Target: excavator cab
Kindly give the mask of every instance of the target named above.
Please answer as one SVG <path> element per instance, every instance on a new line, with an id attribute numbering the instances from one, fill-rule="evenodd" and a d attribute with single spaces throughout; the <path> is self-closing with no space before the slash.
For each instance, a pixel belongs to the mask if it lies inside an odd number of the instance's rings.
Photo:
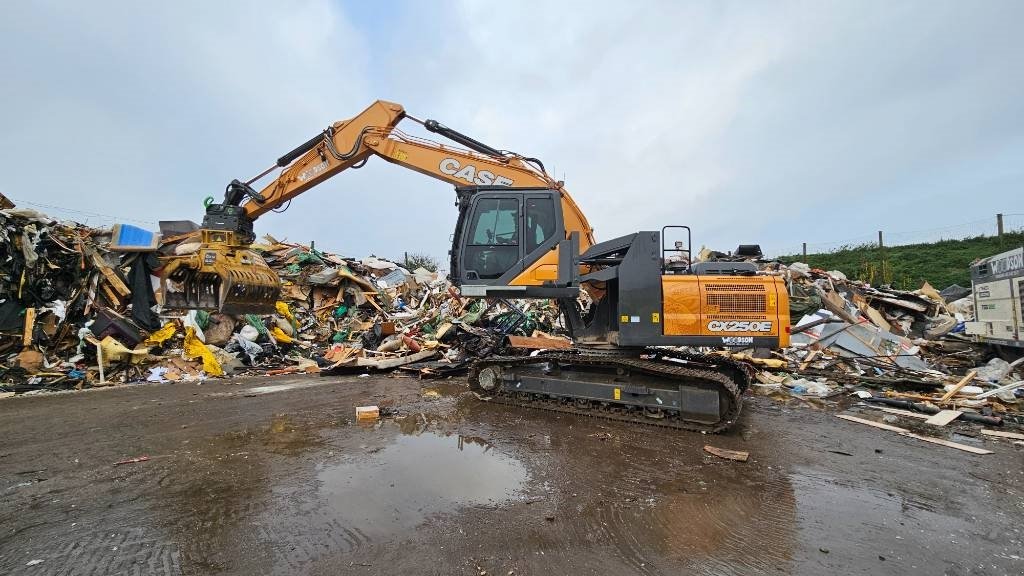
<path id="1" fill-rule="evenodd" d="M 559 253 L 566 239 L 560 191 L 546 188 L 514 188 L 499 186 L 482 187 L 462 187 L 457 189 L 459 214 L 451 253 L 451 280 L 469 295 L 479 293 L 530 296 L 545 287 L 565 286 L 566 278 L 559 278 Z M 568 249 L 564 256 L 573 256 Z"/>

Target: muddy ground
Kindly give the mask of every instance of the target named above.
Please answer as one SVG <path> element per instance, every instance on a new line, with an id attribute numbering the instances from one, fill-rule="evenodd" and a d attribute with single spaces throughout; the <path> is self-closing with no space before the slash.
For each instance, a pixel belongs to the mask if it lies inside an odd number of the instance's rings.
<path id="1" fill-rule="evenodd" d="M 869 574 L 1021 574 L 1024 570 L 1024 449 L 1007 441 L 956 436 L 957 441 L 985 445 L 996 454 L 973 455 L 834 418 L 835 409 L 749 396 L 739 424 L 726 435 L 708 436 L 480 403 L 458 378 L 441 383 L 400 377 L 320 378 L 311 376 L 129 387 L 0 400 L 0 574 Z M 354 405 L 389 404 L 400 415 L 369 426 L 354 423 Z M 751 452 L 749 463 L 726 461 L 702 453 L 704 443 Z M 144 455 L 151 460 L 114 466 L 116 462 Z"/>

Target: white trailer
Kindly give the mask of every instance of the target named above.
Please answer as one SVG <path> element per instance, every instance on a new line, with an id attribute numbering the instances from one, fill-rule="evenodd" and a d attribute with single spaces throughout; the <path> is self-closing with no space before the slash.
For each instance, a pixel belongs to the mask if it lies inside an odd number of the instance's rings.
<path id="1" fill-rule="evenodd" d="M 971 274 L 976 321 L 966 323 L 965 330 L 979 341 L 992 345 L 1003 351 L 1018 355 L 1024 352 L 1024 248 L 1019 248 L 981 260 L 971 266 Z"/>

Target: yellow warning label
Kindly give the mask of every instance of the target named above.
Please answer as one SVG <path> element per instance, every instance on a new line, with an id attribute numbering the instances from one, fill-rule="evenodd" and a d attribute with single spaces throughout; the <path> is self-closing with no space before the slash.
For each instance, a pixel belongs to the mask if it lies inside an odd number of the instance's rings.
<path id="1" fill-rule="evenodd" d="M 660 323 L 660 313 L 654 311 L 651 315 L 651 322 L 654 323 Z"/>
<path id="2" fill-rule="evenodd" d="M 621 391 L 619 388 L 615 388 L 614 391 L 614 399 L 616 400 L 620 400 L 621 398 Z"/>
<path id="3" fill-rule="evenodd" d="M 403 150 L 395 148 L 397 149 L 392 153 L 391 157 L 398 161 L 404 161 L 408 158 L 408 154 Z"/>
<path id="4" fill-rule="evenodd" d="M 620 323 L 629 323 L 630 319 L 631 318 L 627 315 L 621 315 L 620 318 Z"/>
<path id="5" fill-rule="evenodd" d="M 774 294 L 768 294 L 767 297 L 767 307 L 770 308 L 774 308 L 776 305 L 776 295 Z"/>

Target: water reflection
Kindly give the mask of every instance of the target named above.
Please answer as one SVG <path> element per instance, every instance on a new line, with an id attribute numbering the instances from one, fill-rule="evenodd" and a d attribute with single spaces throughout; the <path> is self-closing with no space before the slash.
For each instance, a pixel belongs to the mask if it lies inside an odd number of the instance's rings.
<path id="1" fill-rule="evenodd" d="M 510 499 L 528 478 L 526 468 L 518 461 L 496 450 L 483 438 L 471 436 L 440 435 L 429 432 L 396 436 L 393 443 L 372 454 L 321 469 L 318 475 L 322 497 L 343 524 L 357 526 L 364 532 L 378 535 L 395 533 L 414 528 L 430 516 L 455 510 L 459 507 L 501 502 Z"/>

